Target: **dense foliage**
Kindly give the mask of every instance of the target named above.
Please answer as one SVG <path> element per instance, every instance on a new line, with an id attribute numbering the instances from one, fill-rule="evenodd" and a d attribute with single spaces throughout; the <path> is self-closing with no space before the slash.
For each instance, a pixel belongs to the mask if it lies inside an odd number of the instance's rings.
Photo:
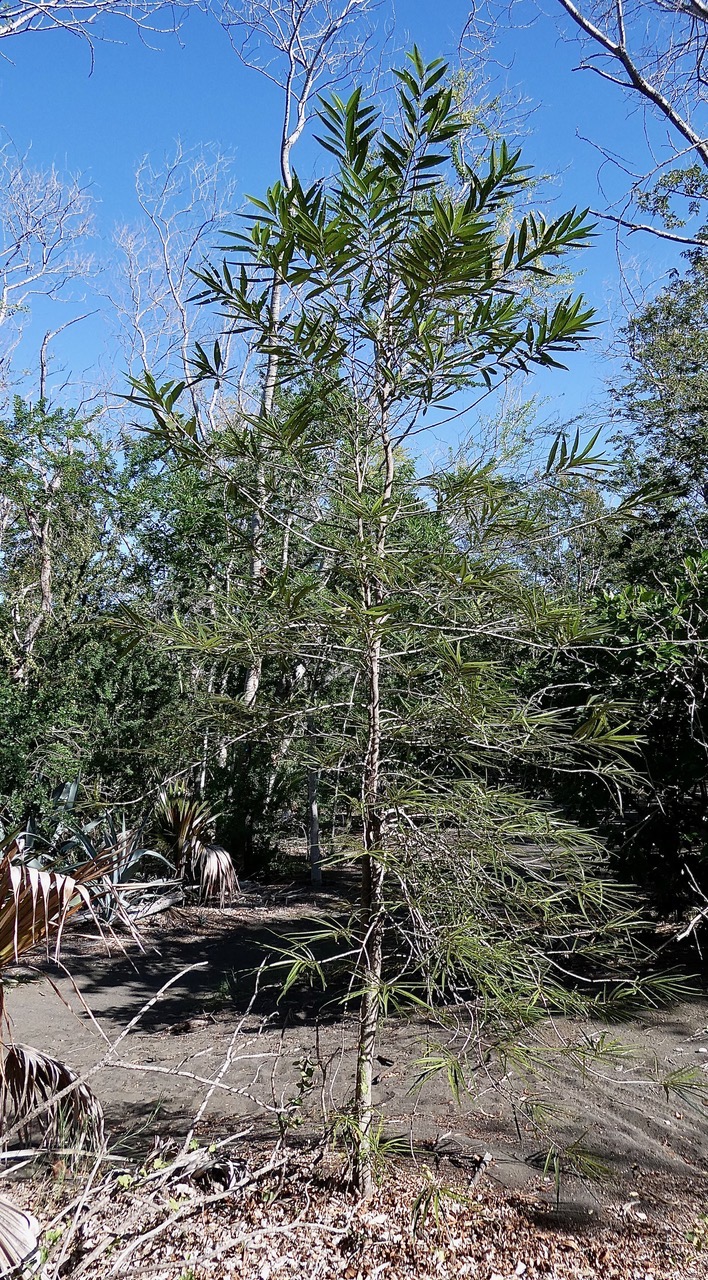
<path id="1" fill-rule="evenodd" d="M 247 436 L 230 426 L 207 472 L 198 457 L 167 451 L 143 435 L 111 448 L 104 427 L 61 410 L 18 402 L 2 429 L 2 580 L 3 644 L 0 764 L 5 827 L 40 821 L 65 783 L 80 779 L 84 800 L 105 805 L 143 800 L 148 808 L 164 780 L 182 775 L 220 811 L 220 837 L 250 872 L 266 866 L 285 836 L 306 829 L 309 785 L 317 775 L 319 815 L 331 838 L 348 814 L 359 707 L 349 694 L 348 663 L 329 659 L 325 634 L 334 607 L 326 602 L 357 574 L 341 560 L 347 463 L 332 445 L 333 401 L 319 372 L 310 391 L 279 392 L 278 413 L 296 440 L 307 417 L 305 447 L 283 460 L 281 425 L 264 453 L 271 516 L 264 529 L 264 558 L 281 568 L 267 593 L 250 589 L 253 511 L 248 499 L 259 465 Z M 705 626 L 706 622 L 704 394 L 703 326 L 693 323 L 705 308 L 704 258 L 696 254 L 685 277 L 658 295 L 626 329 L 628 376 L 617 390 L 619 461 L 603 479 L 568 469 L 548 483 L 462 469 L 432 486 L 433 504 L 417 495 L 413 462 L 400 457 L 396 492 L 407 504 L 399 534 L 407 593 L 399 618 L 410 628 L 425 601 L 441 590 L 436 558 L 467 556 L 467 583 L 484 581 L 507 586 L 520 549 L 526 571 L 560 613 L 579 610 L 598 637 L 578 654 L 555 657 L 553 705 L 571 708 L 592 698 L 610 708 L 638 741 L 609 786 L 587 771 L 568 786 L 546 766 L 532 769 L 535 789 L 607 836 L 629 875 L 657 897 L 663 910 L 692 899 L 692 874 L 701 878 L 706 836 Z M 250 636 L 281 633 L 293 604 L 302 616 L 314 601 L 313 635 L 307 652 L 272 654 L 263 669 L 258 728 L 244 720 L 241 695 L 249 655 L 235 662 L 234 638 L 208 629 L 235 601 Z M 548 663 L 543 651 L 529 664 L 528 644 L 498 630 L 473 644 L 478 686 L 502 660 L 508 682 Z M 433 771 L 460 755 L 445 728 L 436 657 L 427 663 L 438 722 L 419 747 L 403 746 L 410 731 L 395 735 L 403 772 L 423 753 Z M 119 610 L 153 620 L 155 632 L 129 642 L 114 625 Z M 401 660 L 392 679 L 412 725 L 411 676 Z M 625 497 L 644 487 L 644 500 L 625 517 L 607 485 Z M 499 778 L 517 778 L 520 756 L 510 743 Z M 340 509 L 321 496 L 338 485 Z"/>

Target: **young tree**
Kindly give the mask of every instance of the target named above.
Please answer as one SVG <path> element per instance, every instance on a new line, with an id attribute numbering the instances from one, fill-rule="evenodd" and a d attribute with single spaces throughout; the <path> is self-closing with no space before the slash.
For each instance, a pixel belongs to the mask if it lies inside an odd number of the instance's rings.
<path id="1" fill-rule="evenodd" d="M 272 187 L 235 243 L 236 259 L 203 273 L 204 297 L 217 303 L 298 394 L 234 425 L 220 439 L 209 463 L 226 474 L 268 439 L 268 469 L 243 497 L 266 514 L 262 590 L 256 600 L 247 583 L 233 583 L 213 622 L 163 628 L 163 637 L 177 649 L 218 651 L 240 664 L 325 663 L 343 690 L 323 706 L 312 706 L 303 684 L 300 708 L 320 721 L 318 767 L 347 788 L 352 833 L 347 848 L 360 867 L 361 901 L 349 924 L 337 930 L 350 972 L 350 995 L 360 1001 L 353 1129 L 357 1178 L 363 1191 L 370 1188 L 377 1133 L 372 1086 L 377 1029 L 386 1009 L 416 1002 L 431 1011 L 452 999 L 469 1011 L 475 1037 L 494 1027 L 501 1042 L 544 1010 L 582 1006 L 577 992 L 583 961 L 593 955 L 599 991 L 608 985 L 610 969 L 602 967 L 603 943 L 618 973 L 621 929 L 612 892 L 593 872 L 596 843 L 504 784 L 517 757 L 533 755 L 544 769 L 616 771 L 617 736 L 601 707 L 548 712 L 541 699 L 520 697 L 513 670 L 519 648 L 551 652 L 582 634 L 576 611 L 547 600 L 525 573 L 519 548 L 535 536 L 533 507 L 518 486 L 473 458 L 421 475 L 407 449 L 430 412 L 458 417 L 476 397 L 536 363 L 552 367 L 588 335 L 592 314 L 579 296 L 542 306 L 532 283 L 590 235 L 584 217 L 573 210 L 549 223 L 532 213 L 508 226 L 510 204 L 528 179 L 518 156 L 499 145 L 480 174 L 463 164 L 463 184 L 454 185 L 453 147 L 464 129 L 440 62 L 425 64 L 416 49 L 399 72 L 396 124 L 384 125 L 359 91 L 321 107 L 321 145 L 335 160 L 335 173 L 304 190 L 298 179 Z M 179 416 L 175 390 L 144 379 L 133 399 L 153 413 L 156 435 L 183 453 L 196 454 L 191 420 Z M 284 480 L 298 477 L 300 504 L 291 510 L 290 545 L 299 549 L 285 564 L 276 554 L 284 535 Z M 295 956 L 295 972 L 323 970 L 309 943 Z M 242 706 L 255 735 L 273 721 L 266 708 L 261 719 L 246 696 Z M 269 298 L 274 278 L 283 292 L 277 332 L 273 330 Z M 568 472 L 588 453 L 564 450 L 553 465 Z M 217 349 L 201 376 L 228 378 Z"/>
<path id="2" fill-rule="evenodd" d="M 264 75 L 283 91 L 283 108 L 278 150 L 281 181 L 286 190 L 292 187 L 292 155 L 311 115 L 317 92 L 351 77 L 360 68 L 369 45 L 368 18 L 372 8 L 371 0 L 307 0 L 294 6 L 277 0 L 253 0 L 225 5 L 218 14 L 242 63 Z M 178 333 L 177 386 L 189 388 L 195 434 L 208 440 L 209 431 L 242 411 L 262 418 L 266 425 L 279 393 L 279 354 L 275 342 L 255 374 L 251 374 L 251 351 L 246 344 L 237 385 L 220 378 L 209 384 L 209 396 L 203 400 L 205 381 L 194 374 L 206 363 L 204 323 L 195 319 L 190 272 L 204 243 L 205 222 L 197 238 L 192 239 L 191 220 L 174 216 L 171 206 L 172 189 L 183 184 L 184 171 L 175 179 L 174 170 L 167 169 L 164 182 L 149 180 L 141 201 L 160 245 L 161 268 L 148 286 L 149 299 L 165 297 L 163 338 L 169 332 L 165 356 Z M 252 810 L 244 828 L 236 821 L 245 864 L 252 865 L 254 836 L 252 817 L 259 808 L 269 810 L 275 799 L 276 777 L 293 736 L 292 725 L 270 743 L 270 764 L 249 746 L 232 767 L 250 778 L 254 804 L 246 803 L 246 813 Z M 246 465 L 261 496 L 258 504 L 249 503 L 247 542 L 250 553 L 251 594 L 257 596 L 264 587 L 266 531 L 265 505 L 274 502 L 264 479 L 270 466 L 268 431 L 253 430 L 251 453 Z M 136 315 L 145 296 L 146 275 L 140 266 L 141 247 L 132 239 L 124 241 L 131 261 L 129 309 Z M 254 707 L 259 695 L 262 672 L 261 659 L 256 653 L 242 674 L 246 707 Z M 142 357 L 152 373 L 170 377 L 176 371 L 154 365 L 155 325 L 147 324 L 138 328 Z M 238 343 L 229 314 L 220 321 L 217 346 L 221 368 L 228 365 L 230 349 Z M 284 284 L 276 274 L 271 281 L 268 305 L 273 337 L 277 336 Z M 284 569 L 289 555 L 292 511 L 285 514 L 279 555 Z M 280 686 L 298 687 L 304 672 L 298 661 L 290 672 L 282 672 Z M 220 762 L 222 775 L 229 759 L 234 733 L 221 733 Z M 308 780 L 310 826 L 317 807 L 316 770 Z M 203 345 L 196 348 L 196 365 L 189 360 L 189 338 L 199 336 Z M 299 485 L 289 477 L 290 504 L 298 500 Z M 254 777 L 254 770 L 268 775 L 264 790 Z M 245 545 L 238 517 L 232 509 L 231 517 L 240 530 L 239 550 Z M 235 496 L 230 477 L 226 480 L 231 501 Z M 282 504 L 276 501 L 277 513 L 270 520 L 282 517 Z M 217 212 L 213 206 L 208 225 L 212 227 Z M 229 572 L 240 572 L 232 557 Z M 217 470 L 215 484 L 224 483 Z M 211 193 L 212 174 L 205 185 Z M 223 217 L 222 230 L 231 220 Z M 185 232 L 189 253 L 184 252 Z"/>
<path id="3" fill-rule="evenodd" d="M 354 38 L 356 28 L 371 10 L 370 0 L 307 0 L 295 6 L 280 0 L 249 0 L 226 11 L 222 22 L 234 34 L 234 45 L 245 64 L 258 69 L 283 89 L 283 110 L 279 152 L 281 183 L 286 192 L 292 190 L 292 153 L 308 122 L 315 93 L 352 74 L 360 64 L 367 45 L 366 37 Z M 259 401 L 259 414 L 266 423 L 273 411 L 279 375 L 279 333 L 284 284 L 276 264 L 271 281 L 268 308 L 271 341 L 264 363 Z M 253 507 L 251 518 L 251 578 L 255 590 L 261 587 L 264 569 L 264 505 L 267 500 L 264 480 L 265 456 L 256 458 L 256 478 L 261 500 Z M 247 707 L 255 704 L 262 674 L 258 659 L 246 671 L 244 696 Z M 263 61 L 263 47 L 274 56 Z"/>

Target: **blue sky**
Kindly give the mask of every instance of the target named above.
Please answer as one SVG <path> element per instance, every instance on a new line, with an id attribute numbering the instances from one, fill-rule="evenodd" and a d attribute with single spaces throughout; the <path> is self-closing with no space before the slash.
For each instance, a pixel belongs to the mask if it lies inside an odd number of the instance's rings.
<path id="1" fill-rule="evenodd" d="M 98 207 L 99 251 L 107 253 L 113 224 L 135 217 L 133 178 L 136 165 L 147 152 L 158 162 L 180 137 L 187 146 L 215 142 L 234 155 L 239 197 L 258 193 L 276 176 L 277 154 L 275 147 L 280 109 L 279 92 L 262 77 L 240 64 L 218 24 L 195 10 L 184 25 L 180 39 L 165 36 L 149 48 L 128 25 L 116 23 L 100 29 L 114 40 L 96 42 L 94 70 L 86 44 L 62 31 L 35 33 L 1 41 L 6 61 L 0 63 L 0 120 L 7 136 L 22 153 L 30 147 L 33 163 L 81 173 L 90 179 Z M 598 205 L 597 156 L 577 135 L 586 134 L 622 149 L 630 156 L 642 146 L 640 115 L 629 115 L 619 92 L 593 76 L 573 72 L 578 51 L 560 37 L 567 21 L 549 0 L 548 15 L 528 28 L 505 31 L 496 55 L 498 86 L 523 95 L 536 109 L 528 122 L 524 150 L 528 162 L 557 177 L 547 194 L 557 207 Z M 401 49 L 415 40 L 427 56 L 455 56 L 469 5 L 458 0 L 401 0 L 396 13 L 395 44 Z M 553 400 L 549 413 L 569 418 L 600 397 L 608 369 L 606 345 L 612 326 L 606 323 L 591 351 L 572 359 L 571 372 L 536 379 L 536 389 Z M 583 255 L 582 287 L 603 320 L 620 318 L 618 268 L 612 231 L 602 231 L 594 248 Z M 87 363 L 104 340 L 98 320 L 67 332 L 64 357 L 70 362 Z M 635 240 L 633 248 L 645 279 L 658 279 L 678 255 L 657 240 Z M 311 177 L 315 151 L 307 142 L 298 153 L 295 165 Z M 392 7 L 385 2 L 379 11 L 379 24 L 391 22 Z"/>

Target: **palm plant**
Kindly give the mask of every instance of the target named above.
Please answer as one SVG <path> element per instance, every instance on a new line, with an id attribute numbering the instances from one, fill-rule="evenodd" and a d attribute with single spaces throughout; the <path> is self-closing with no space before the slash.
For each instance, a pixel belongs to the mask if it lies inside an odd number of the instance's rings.
<path id="1" fill-rule="evenodd" d="M 41 1124 L 46 1134 L 55 1134 L 61 1129 L 85 1138 L 89 1131 L 98 1139 L 102 1134 L 102 1117 L 98 1100 L 82 1085 L 60 1104 L 51 1106 L 51 1096 L 72 1083 L 75 1077 L 67 1066 L 28 1046 L 13 1042 L 10 1023 L 5 1008 L 5 987 L 9 967 L 43 944 L 48 956 L 59 957 L 64 926 L 70 917 L 84 907 L 98 923 L 94 907 L 94 899 L 98 888 L 105 892 L 105 879 L 110 867 L 110 855 L 92 858 L 65 872 L 28 865 L 22 861 L 17 836 L 10 836 L 0 847 L 0 1048 L 2 1052 L 0 1071 L 0 1124 L 19 1123 L 40 1105 L 47 1104 Z"/>
<path id="2" fill-rule="evenodd" d="M 216 899 L 222 908 L 238 891 L 238 882 L 230 855 L 222 846 L 214 843 L 212 838 L 216 817 L 207 803 L 190 795 L 183 784 L 172 784 L 161 791 L 156 808 L 156 815 L 164 836 L 168 839 L 173 849 L 178 875 L 184 879 L 190 879 L 199 883 L 200 897 L 203 902 Z"/>
<path id="3" fill-rule="evenodd" d="M 49 955 L 51 941 L 55 958 L 59 955 L 63 930 L 67 920 L 78 911 L 86 907 L 93 916 L 92 893 L 97 883 L 103 881 L 110 868 L 111 859 L 109 852 L 103 857 L 91 857 L 65 873 L 24 863 L 17 835 L 5 837 L 0 847 L 0 1017 L 5 1018 L 3 999 L 2 976 L 6 967 L 44 942 Z"/>
<path id="4" fill-rule="evenodd" d="M 17 1272 L 22 1263 L 35 1252 L 40 1232 L 39 1224 L 32 1215 L 21 1210 L 4 1197 L 0 1197 L 0 1275 L 8 1275 Z"/>

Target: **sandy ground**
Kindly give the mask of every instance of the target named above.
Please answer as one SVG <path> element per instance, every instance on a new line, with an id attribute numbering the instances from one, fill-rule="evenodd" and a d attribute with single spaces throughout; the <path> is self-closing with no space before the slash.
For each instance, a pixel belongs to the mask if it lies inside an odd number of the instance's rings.
<path id="1" fill-rule="evenodd" d="M 126 942 L 127 953 L 107 950 L 85 925 L 68 930 L 63 951 L 64 973 L 44 964 L 44 974 L 31 980 L 22 970 L 7 999 L 16 1038 L 65 1059 L 80 1075 L 95 1069 L 142 1008 L 142 1016 L 90 1079 L 104 1106 L 109 1130 L 122 1153 L 141 1152 L 155 1132 L 184 1135 L 204 1108 L 198 1132 L 225 1133 L 247 1125 L 256 1139 L 274 1132 L 276 1109 L 299 1096 L 304 1062 L 316 1064 L 311 1087 L 302 1097 L 303 1135 L 313 1131 L 322 1106 L 329 1114 L 346 1100 L 352 1085 L 352 1025 L 306 996 L 284 1001 L 264 1024 L 263 1014 L 274 1007 L 270 994 L 249 1010 L 253 971 L 263 958 L 263 948 L 313 912 L 313 901 L 305 894 L 266 896 L 253 890 L 237 907 L 223 912 L 195 909 L 175 911 L 144 929 L 144 952 Z M 609 1179 L 600 1187 L 564 1177 L 560 1193 L 567 1215 L 600 1215 L 633 1201 L 657 1209 L 683 1199 L 708 1208 L 708 1107 L 698 1098 L 666 1097 L 656 1081 L 668 1072 L 695 1067 L 705 1078 L 708 1099 L 708 1001 L 698 1000 L 646 1016 L 609 1032 L 636 1052 L 633 1060 L 611 1061 L 582 1077 L 560 1059 L 551 1085 L 536 1081 L 518 1087 L 555 1105 L 555 1125 L 567 1143 L 576 1140 L 609 1169 Z M 538 1136 L 520 1121 L 518 1129 L 509 1105 L 488 1080 L 480 1080 L 478 1093 L 457 1105 L 442 1078 L 411 1092 L 419 1070 L 415 1063 L 433 1032 L 423 1024 L 397 1023 L 382 1031 L 375 1100 L 386 1119 L 387 1133 L 419 1143 L 460 1170 L 473 1170 L 481 1152 L 492 1152 L 489 1179 L 554 1205 L 556 1191 L 551 1170 L 540 1167 Z M 177 981 L 153 1002 L 156 992 L 177 975 Z M 209 1086 L 220 1071 L 217 1088 Z"/>

